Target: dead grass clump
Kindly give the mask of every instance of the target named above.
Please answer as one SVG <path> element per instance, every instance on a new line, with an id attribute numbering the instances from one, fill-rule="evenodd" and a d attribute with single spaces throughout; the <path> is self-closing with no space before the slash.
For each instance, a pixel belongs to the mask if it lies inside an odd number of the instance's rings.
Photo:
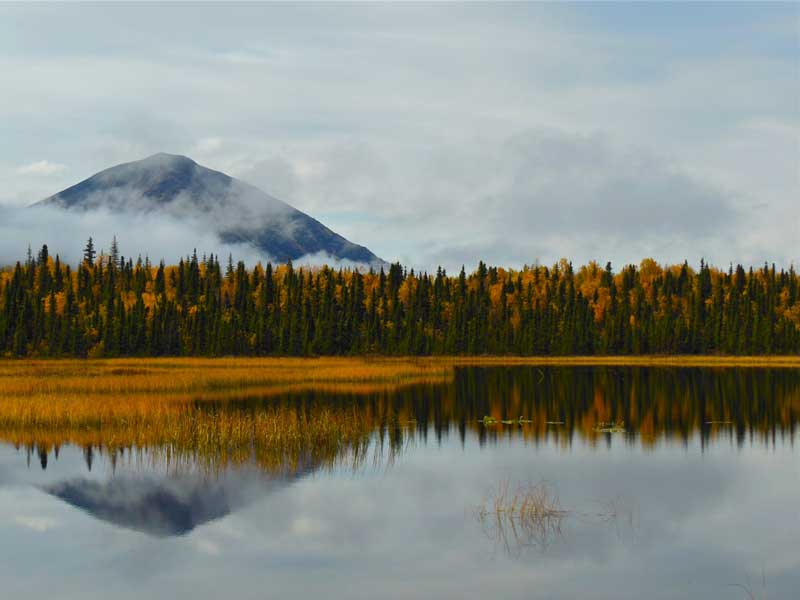
<path id="1" fill-rule="evenodd" d="M 561 525 L 568 512 L 561 508 L 557 497 L 552 492 L 546 482 L 525 485 L 519 484 L 512 489 L 509 480 L 503 480 L 478 508 L 477 515 L 488 537 L 503 546 L 507 553 L 512 553 L 527 546 L 535 546 L 545 550 L 554 538 L 561 536 Z"/>

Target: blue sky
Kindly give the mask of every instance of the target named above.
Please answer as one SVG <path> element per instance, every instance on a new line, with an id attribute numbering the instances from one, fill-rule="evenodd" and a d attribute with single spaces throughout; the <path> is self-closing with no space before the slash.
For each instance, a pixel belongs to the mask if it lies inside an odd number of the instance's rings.
<path id="1" fill-rule="evenodd" d="M 68 246 L 53 224 L 9 217 L 9 213 L 112 165 L 163 151 L 183 154 L 252 183 L 298 207 L 385 258 L 423 267 L 473 265 L 480 259 L 513 266 L 560 259 L 638 262 L 649 255 L 661 261 L 763 262 L 797 263 L 800 256 L 800 58 L 800 5 L 795 3 L 445 4 L 180 5 L 0 5 L 0 201 L 6 222 L 16 224 L 0 253 L 45 239 Z M 158 248 L 170 258 L 188 250 L 167 245 Z M 146 244 L 132 232 L 119 236 L 133 246 Z M 172 236 L 186 244 L 190 234 Z"/>

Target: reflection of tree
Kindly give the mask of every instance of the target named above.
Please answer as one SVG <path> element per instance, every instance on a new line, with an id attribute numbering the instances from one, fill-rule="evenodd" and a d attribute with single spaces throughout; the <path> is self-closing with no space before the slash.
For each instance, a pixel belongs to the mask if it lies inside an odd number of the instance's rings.
<path id="1" fill-rule="evenodd" d="M 395 395 L 395 412 L 402 418 L 416 420 L 417 430 L 425 435 L 431 428 L 438 440 L 455 428 L 463 441 L 471 429 L 483 444 L 511 436 L 521 436 L 537 443 L 552 441 L 569 446 L 577 435 L 591 443 L 609 442 L 611 433 L 625 440 L 651 446 L 661 439 L 686 442 L 697 434 L 704 444 L 719 436 L 729 437 L 741 445 L 748 440 L 772 441 L 780 437 L 793 438 L 800 416 L 800 374 L 792 370 L 768 369 L 746 369 L 566 367 L 535 368 L 523 367 L 457 368 L 453 385 L 436 387 L 435 398 L 414 396 L 411 389 Z M 625 423 L 625 431 L 604 432 L 601 423 Z M 487 415 L 494 424 L 484 425 Z M 511 424 L 503 424 L 502 420 L 514 420 Z"/>
<path id="2" fill-rule="evenodd" d="M 456 373 L 457 396 L 462 420 L 476 428 L 483 442 L 512 433 L 507 427 L 482 428 L 478 423 L 486 414 L 498 419 L 523 417 L 530 421 L 512 429 L 535 441 L 553 439 L 569 444 L 576 434 L 593 443 L 608 440 L 609 436 L 597 430 L 600 423 L 625 422 L 625 439 L 652 446 L 659 438 L 686 441 L 697 433 L 704 444 L 718 435 L 727 435 L 742 445 L 748 438 L 767 441 L 778 436 L 793 437 L 800 415 L 800 373 L 790 370 L 744 369 L 553 368 L 546 369 L 543 379 L 536 369 L 521 367 L 492 369 L 463 369 Z M 548 424 L 555 421 L 564 422 L 561 426 Z"/>
<path id="3" fill-rule="evenodd" d="M 83 447 L 87 466 L 91 470 L 95 451 L 109 456 L 112 465 L 146 448 L 148 459 L 173 469 L 199 465 L 210 471 L 230 465 L 255 463 L 268 472 L 290 470 L 308 458 L 325 467 L 351 461 L 357 466 L 375 450 L 382 460 L 402 452 L 410 441 L 438 443 L 454 434 L 464 443 L 470 434 L 483 444 L 517 436 L 536 443 L 570 444 L 578 437 L 592 444 L 609 443 L 614 439 L 651 447 L 661 440 L 687 442 L 697 435 L 703 445 L 722 436 L 739 444 L 794 439 L 800 417 L 800 374 L 795 370 L 607 367 L 533 367 L 456 368 L 453 381 L 360 392 L 327 389 L 301 391 L 275 396 L 197 402 L 181 410 L 148 413 L 147 425 L 135 420 L 101 427 L 29 427 L 24 423 L 0 427 L 0 438 L 37 455 L 43 469 L 48 465 L 47 456 L 69 442 Z M 624 423 L 624 428 L 601 427 L 601 423 Z"/>

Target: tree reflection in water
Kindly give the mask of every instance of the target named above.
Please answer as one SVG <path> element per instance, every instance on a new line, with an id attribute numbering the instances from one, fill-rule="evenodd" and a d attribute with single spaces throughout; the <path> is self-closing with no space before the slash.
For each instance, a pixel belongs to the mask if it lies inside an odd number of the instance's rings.
<path id="1" fill-rule="evenodd" d="M 119 460 L 138 462 L 148 469 L 159 465 L 172 470 L 202 469 L 210 473 L 235 465 L 256 465 L 265 472 L 291 474 L 302 468 L 336 468 L 346 465 L 359 469 L 368 457 L 379 461 L 394 460 L 408 443 L 437 443 L 455 434 L 463 445 L 473 439 L 482 445 L 517 436 L 533 444 L 556 444 L 567 448 L 578 440 L 590 445 L 622 443 L 651 448 L 660 443 L 686 443 L 697 438 L 703 448 L 714 440 L 727 439 L 740 446 L 747 443 L 772 444 L 781 439 L 793 443 L 800 415 L 800 373 L 790 369 L 739 369 L 612 367 L 513 367 L 459 367 L 450 382 L 421 384 L 363 393 L 314 390 L 269 397 L 196 402 L 189 424 L 170 432 L 116 429 L 28 430 L 23 427 L 0 427 L 0 438 L 21 448 L 45 470 L 65 443 L 82 446 L 89 471 L 97 453 L 104 454 L 114 466 Z M 290 436 L 274 435 L 289 424 L 296 433 Z"/>

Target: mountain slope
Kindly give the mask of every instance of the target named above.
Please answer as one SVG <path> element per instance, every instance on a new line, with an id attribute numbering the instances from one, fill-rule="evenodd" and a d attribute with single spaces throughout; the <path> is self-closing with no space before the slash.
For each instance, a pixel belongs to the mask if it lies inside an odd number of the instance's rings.
<path id="1" fill-rule="evenodd" d="M 217 171 L 203 167 L 187 157 L 160 153 L 138 161 L 121 164 L 103 171 L 34 205 L 56 207 L 70 210 L 89 211 L 101 209 L 117 212 L 164 213 L 179 219 L 194 218 L 208 225 L 224 243 L 250 244 L 272 260 L 282 262 L 322 253 L 336 259 L 372 264 L 383 262 L 365 247 L 352 243 L 308 215 L 250 185 Z"/>

